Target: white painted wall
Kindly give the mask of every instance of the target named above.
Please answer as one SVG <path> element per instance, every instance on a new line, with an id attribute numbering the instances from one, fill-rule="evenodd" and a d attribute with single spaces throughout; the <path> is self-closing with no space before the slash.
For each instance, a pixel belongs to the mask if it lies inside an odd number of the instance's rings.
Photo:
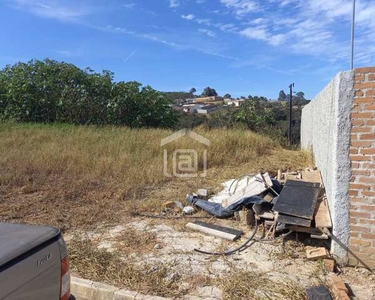
<path id="1" fill-rule="evenodd" d="M 304 107 L 302 113 L 301 136 L 301 145 L 303 149 L 312 149 L 316 165 L 320 169 L 325 187 L 329 205 L 333 226 L 333 233 L 334 237 L 332 243 L 331 251 L 340 258 L 343 263 L 346 263 L 348 258 L 347 252 L 342 246 L 348 247 L 349 243 L 349 209 L 350 205 L 348 192 L 351 173 L 349 154 L 351 125 L 350 115 L 354 94 L 353 83 L 354 85 L 354 73 L 350 71 L 338 73 L 332 80 L 308 105 Z"/>

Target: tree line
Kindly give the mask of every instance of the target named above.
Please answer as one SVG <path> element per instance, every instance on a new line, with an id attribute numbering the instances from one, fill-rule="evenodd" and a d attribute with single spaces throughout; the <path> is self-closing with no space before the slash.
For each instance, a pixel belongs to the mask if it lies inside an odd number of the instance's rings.
<path id="1" fill-rule="evenodd" d="M 89 68 L 81 69 L 72 64 L 46 59 L 42 61 L 32 60 L 27 63 L 19 63 L 7 66 L 0 71 L 0 119 L 11 120 L 19 122 L 37 122 L 52 123 L 56 122 L 77 124 L 112 125 L 122 125 L 132 127 L 173 127 L 178 121 L 177 116 L 169 105 L 171 101 L 166 98 L 164 94 L 147 86 L 143 86 L 137 82 L 114 82 L 113 73 L 109 71 L 98 73 Z"/>

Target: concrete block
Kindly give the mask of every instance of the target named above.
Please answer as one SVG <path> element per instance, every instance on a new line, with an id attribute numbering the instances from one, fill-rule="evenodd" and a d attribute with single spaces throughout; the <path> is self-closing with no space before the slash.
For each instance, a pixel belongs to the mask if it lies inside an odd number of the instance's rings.
<path id="1" fill-rule="evenodd" d="M 113 300 L 115 292 L 119 290 L 119 288 L 105 284 L 79 278 L 75 277 L 71 277 L 71 292 L 77 299 L 84 300 Z"/>
<path id="2" fill-rule="evenodd" d="M 145 295 L 135 292 L 123 289 L 115 292 L 114 297 L 115 300 L 168 300 L 171 298 L 166 298 L 162 297 Z"/>

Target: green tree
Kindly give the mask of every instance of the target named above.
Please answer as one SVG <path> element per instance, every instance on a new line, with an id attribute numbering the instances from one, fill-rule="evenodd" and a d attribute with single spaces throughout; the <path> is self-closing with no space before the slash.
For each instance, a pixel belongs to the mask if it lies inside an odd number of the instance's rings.
<path id="1" fill-rule="evenodd" d="M 196 89 L 194 87 L 190 89 L 192 90 L 189 91 L 190 94 L 195 94 L 196 93 Z"/>
<path id="2" fill-rule="evenodd" d="M 285 90 L 281 90 L 279 93 L 278 101 L 285 101 L 287 100 L 287 96 L 284 91 Z"/>
<path id="3" fill-rule="evenodd" d="M 216 96 L 218 95 L 215 89 L 208 87 L 206 87 L 203 91 L 202 96 L 207 97 Z"/>
<path id="4" fill-rule="evenodd" d="M 223 98 L 228 99 L 230 99 L 232 96 L 228 93 L 226 94 L 225 94 Z"/>
<path id="5" fill-rule="evenodd" d="M 96 73 L 89 68 L 82 70 L 70 64 L 47 59 L 43 61 L 33 60 L 27 63 L 18 63 L 12 66 L 8 66 L 0 71 L 0 118 L 14 120 L 18 122 L 58 122 L 80 124 L 93 124 L 97 125 L 110 124 L 126 125 L 133 127 L 173 127 L 178 120 L 169 104 L 171 103 L 164 94 L 156 91 L 149 87 L 141 87 L 141 84 L 133 82 L 127 83 L 123 82 L 113 83 L 113 73 L 105 70 L 101 73 Z"/>

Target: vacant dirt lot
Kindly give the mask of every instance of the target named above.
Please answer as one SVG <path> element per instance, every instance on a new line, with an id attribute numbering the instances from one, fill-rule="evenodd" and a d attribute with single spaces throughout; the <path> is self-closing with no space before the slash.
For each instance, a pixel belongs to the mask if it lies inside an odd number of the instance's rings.
<path id="1" fill-rule="evenodd" d="M 206 250 L 221 250 L 234 247 L 236 243 L 229 243 L 185 229 L 185 224 L 193 219 L 175 218 L 177 214 L 169 212 L 166 219 L 139 218 L 138 213 L 161 215 L 164 202 L 179 200 L 186 204 L 185 195 L 203 187 L 212 192 L 220 191 L 220 183 L 228 179 L 255 172 L 264 169 L 275 175 L 278 168 L 294 170 L 311 165 L 309 153 L 286 150 L 267 138 L 249 132 L 217 130 L 197 132 L 212 141 L 208 153 L 208 177 L 188 179 L 165 177 L 163 171 L 163 154 L 159 141 L 171 134 L 169 130 L 137 130 L 107 127 L 103 128 L 49 125 L 18 125 L 6 123 L 0 125 L 0 221 L 52 225 L 61 228 L 67 237 L 73 269 L 78 275 L 88 279 L 103 281 L 150 294 L 178 298 L 194 296 L 209 299 L 248 299 L 249 295 L 263 299 L 304 299 L 303 288 L 317 284 L 324 280 L 325 274 L 319 262 L 308 262 L 304 257 L 303 245 L 292 241 L 288 242 L 283 254 L 278 240 L 273 243 L 256 243 L 242 253 L 229 257 L 211 257 L 193 252 L 196 247 Z M 355 294 L 362 296 L 357 299 L 370 299 L 375 280 L 364 270 L 349 269 L 343 271 Z M 194 148 L 200 153 L 204 150 L 202 145 L 185 137 L 167 146 L 169 150 Z M 204 219 L 208 221 L 241 228 L 239 224 L 232 220 Z M 248 237 L 251 228 L 242 228 Z M 197 217 L 207 217 L 202 212 Z"/>

